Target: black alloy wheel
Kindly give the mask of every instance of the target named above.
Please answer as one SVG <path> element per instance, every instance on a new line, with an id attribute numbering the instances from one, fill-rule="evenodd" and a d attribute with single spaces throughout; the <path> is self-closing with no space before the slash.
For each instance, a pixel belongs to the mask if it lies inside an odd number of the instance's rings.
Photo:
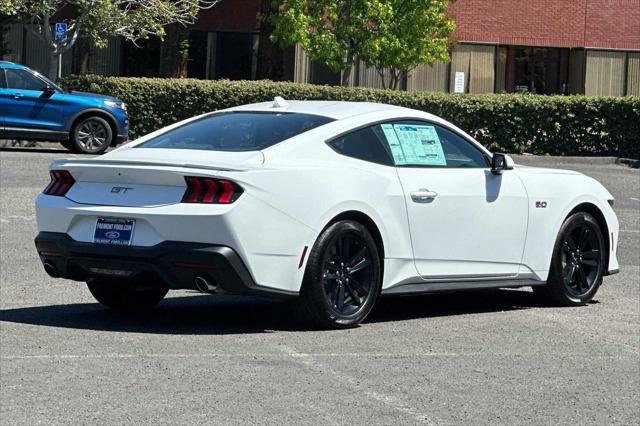
<path id="1" fill-rule="evenodd" d="M 345 232 L 335 237 L 332 244 L 323 257 L 323 288 L 327 299 L 334 310 L 341 315 L 351 315 L 358 311 L 371 292 L 373 270 L 372 263 L 372 254 L 363 238 L 355 233 Z"/>
<path id="2" fill-rule="evenodd" d="M 352 327 L 363 321 L 370 312 L 379 294 L 381 285 L 381 263 L 377 246 L 369 231 L 360 223 L 348 219 L 333 224 L 323 231 L 310 253 L 301 292 L 301 301 L 307 315 L 314 323 L 330 328 L 343 328 Z"/>
<path id="3" fill-rule="evenodd" d="M 593 216 L 584 212 L 579 212 L 570 216 L 561 227 L 554 249 L 547 286 L 533 287 L 534 291 L 546 301 L 555 304 L 569 306 L 582 305 L 592 300 L 602 282 L 602 278 L 605 271 L 606 247 L 600 226 Z"/>
<path id="4" fill-rule="evenodd" d="M 602 248 L 596 233 L 597 231 L 591 223 L 585 221 L 574 225 L 566 234 L 562 245 L 561 258 L 563 281 L 569 292 L 576 297 L 580 297 L 589 292 L 597 280 L 601 269 L 601 260 Z"/>

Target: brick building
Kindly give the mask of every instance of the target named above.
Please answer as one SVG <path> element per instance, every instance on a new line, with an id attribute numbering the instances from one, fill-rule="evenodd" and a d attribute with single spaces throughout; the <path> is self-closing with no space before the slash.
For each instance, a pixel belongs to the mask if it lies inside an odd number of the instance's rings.
<path id="1" fill-rule="evenodd" d="M 407 74 L 402 85 L 405 90 L 482 93 L 497 92 L 528 92 L 550 94 L 623 95 L 640 95 L 640 0 L 458 0 L 450 6 L 450 12 L 457 22 L 456 43 L 451 53 L 451 62 L 420 66 Z M 253 79 L 256 74 L 256 54 L 259 44 L 257 15 L 262 0 L 224 0 L 214 8 L 203 12 L 189 32 L 190 41 L 188 71 L 190 77 L 205 78 Z M 158 40 L 146 41 L 142 50 L 115 37 L 106 49 L 95 49 L 90 60 L 90 72 L 113 75 L 157 75 L 163 44 Z M 295 81 L 325 84 L 340 84 L 340 75 L 332 72 L 322 65 L 308 60 L 303 50 L 293 46 L 285 54 L 288 73 L 284 77 Z M 12 53 L 8 58 L 45 70 L 47 57 L 45 48 L 21 26 L 14 25 L 10 32 Z M 357 86 L 380 87 L 378 73 L 363 64 L 357 64 L 349 84 Z M 68 73 L 73 69 L 74 56 L 71 52 L 63 58 L 63 70 Z"/>
<path id="2" fill-rule="evenodd" d="M 584 93 L 588 95 L 609 95 L 640 94 L 640 0 L 530 0 L 524 1 L 502 0 L 459 0 L 449 8 L 457 23 L 456 36 L 464 46 L 475 46 L 477 51 L 486 52 L 495 61 L 494 76 L 485 77 L 494 81 L 494 91 L 535 91 L 541 93 Z M 474 69 L 470 64 L 470 74 Z M 453 67 L 457 66 L 454 58 Z"/>

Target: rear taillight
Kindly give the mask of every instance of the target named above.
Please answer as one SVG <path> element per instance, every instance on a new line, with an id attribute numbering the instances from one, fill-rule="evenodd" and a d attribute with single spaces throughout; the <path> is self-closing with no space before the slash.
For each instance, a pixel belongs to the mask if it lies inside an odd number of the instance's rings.
<path id="1" fill-rule="evenodd" d="M 50 170 L 51 181 L 44 191 L 43 190 L 44 194 L 56 196 L 64 196 L 74 184 L 75 180 L 68 170 Z"/>
<path id="2" fill-rule="evenodd" d="M 181 202 L 186 203 L 222 204 L 228 204 L 232 203 L 242 194 L 243 190 L 236 184 L 228 180 L 199 177 L 191 177 L 187 176 L 185 179 L 187 185 L 187 189 Z"/>

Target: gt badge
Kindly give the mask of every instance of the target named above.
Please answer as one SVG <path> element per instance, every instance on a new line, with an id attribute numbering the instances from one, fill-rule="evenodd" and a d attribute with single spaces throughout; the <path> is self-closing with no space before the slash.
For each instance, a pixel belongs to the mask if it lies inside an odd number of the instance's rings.
<path id="1" fill-rule="evenodd" d="M 547 202 L 545 201 L 536 201 L 535 205 L 537 209 L 538 208 L 546 208 L 547 206 Z"/>
<path id="2" fill-rule="evenodd" d="M 123 194 L 130 190 L 133 190 L 133 188 L 129 187 L 112 187 L 111 189 L 111 193 L 123 193 Z"/>

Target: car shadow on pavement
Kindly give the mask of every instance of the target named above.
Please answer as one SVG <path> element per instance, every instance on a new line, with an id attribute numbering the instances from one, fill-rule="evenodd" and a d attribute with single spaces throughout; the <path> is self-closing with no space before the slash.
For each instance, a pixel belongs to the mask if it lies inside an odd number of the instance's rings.
<path id="1" fill-rule="evenodd" d="M 145 313 L 131 314 L 114 312 L 96 303 L 86 303 L 40 306 L 0 310 L 0 321 L 56 327 L 119 332 L 131 332 L 155 334 L 234 334 L 313 330 L 300 319 L 294 303 L 247 297 L 216 295 L 207 296 L 195 294 L 166 298 L 155 310 Z M 434 318 L 444 316 L 476 314 L 524 309 L 540 306 L 532 292 L 503 289 L 405 297 L 382 297 L 366 322 L 373 323 Z"/>
<path id="2" fill-rule="evenodd" d="M 74 154 L 63 147 L 57 148 L 39 148 L 19 147 L 0 147 L 0 152 L 16 152 L 47 153 L 71 154 Z"/>
<path id="3" fill-rule="evenodd" d="M 492 289 L 488 290 L 465 291 L 413 296 L 402 296 L 381 298 L 366 322 L 378 322 L 408 320 L 422 318 L 432 318 L 444 316 L 465 315 L 518 310 L 544 306 L 532 291 L 520 289 Z"/>

